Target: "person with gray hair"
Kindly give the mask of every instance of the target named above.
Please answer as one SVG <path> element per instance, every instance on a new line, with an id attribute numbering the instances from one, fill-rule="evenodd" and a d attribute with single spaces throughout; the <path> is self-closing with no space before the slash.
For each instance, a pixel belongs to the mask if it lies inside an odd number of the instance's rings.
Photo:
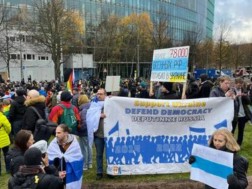
<path id="1" fill-rule="evenodd" d="M 33 90 L 28 91 L 26 99 L 24 103 L 27 107 L 26 111 L 23 118 L 22 129 L 24 129 L 32 131 L 34 133 L 36 122 L 39 118 L 35 111 L 34 112 L 33 107 L 36 108 L 36 109 L 42 118 L 44 119 L 46 118 L 45 111 L 45 97 L 41 95 L 40 95 L 38 91 L 33 89 Z"/>

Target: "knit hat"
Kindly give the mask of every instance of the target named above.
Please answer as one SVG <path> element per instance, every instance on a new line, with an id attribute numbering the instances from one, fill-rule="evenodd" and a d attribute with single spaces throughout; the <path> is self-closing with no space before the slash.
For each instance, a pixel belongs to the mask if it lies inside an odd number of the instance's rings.
<path id="1" fill-rule="evenodd" d="M 24 164 L 27 165 L 41 165 L 42 158 L 42 154 L 40 150 L 37 148 L 34 147 L 30 148 L 27 150 L 26 151 L 24 154 Z"/>
<path id="2" fill-rule="evenodd" d="M 80 95 L 78 99 L 78 105 L 80 105 L 85 104 L 89 102 L 89 100 L 87 96 L 88 95 Z"/>
<path id="3" fill-rule="evenodd" d="M 63 101 L 67 102 L 71 100 L 72 98 L 72 96 L 70 92 L 68 91 L 63 91 L 61 94 L 61 101 Z"/>
<path id="4" fill-rule="evenodd" d="M 40 150 L 42 154 L 46 153 L 47 151 L 47 142 L 45 140 L 41 140 L 31 145 L 30 148 L 34 147 Z"/>

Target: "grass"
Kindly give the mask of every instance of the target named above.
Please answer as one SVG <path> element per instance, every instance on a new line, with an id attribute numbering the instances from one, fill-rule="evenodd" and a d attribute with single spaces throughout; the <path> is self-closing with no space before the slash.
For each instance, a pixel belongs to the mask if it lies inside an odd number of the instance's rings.
<path id="1" fill-rule="evenodd" d="M 110 178 L 106 177 L 105 178 L 98 182 L 103 182 L 103 183 L 112 182 L 123 182 L 128 183 L 126 182 L 136 183 L 145 182 L 165 181 L 169 180 L 171 181 L 189 179 L 189 173 L 182 173 L 180 174 L 172 174 L 150 175 L 137 175 L 119 176 L 112 180 Z M 252 124 L 247 123 L 246 128 L 245 126 L 244 140 L 241 149 L 240 154 L 246 157 L 249 161 L 250 162 L 252 162 L 252 149 L 251 151 L 252 145 L 251 141 L 252 135 Z M 89 171 L 85 171 L 83 181 L 85 183 L 89 183 L 89 184 L 97 182 L 95 179 L 96 179 L 96 171 L 95 158 L 95 154 L 93 154 L 93 160 L 94 160 L 93 164 L 93 168 L 88 170 Z M 4 157 L 1 158 L 2 164 L 2 174 L 0 177 L 0 188 L 7 189 L 7 185 L 10 175 L 5 173 L 3 158 Z M 250 166 L 248 171 L 248 175 L 252 176 L 252 166 Z"/>

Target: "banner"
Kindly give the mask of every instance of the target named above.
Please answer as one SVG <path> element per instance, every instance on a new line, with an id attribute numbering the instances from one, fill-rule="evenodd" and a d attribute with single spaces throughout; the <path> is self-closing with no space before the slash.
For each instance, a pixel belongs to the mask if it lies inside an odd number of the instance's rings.
<path id="1" fill-rule="evenodd" d="M 190 168 L 188 161 L 194 143 L 203 145 L 207 145 L 210 135 L 217 129 L 225 127 L 231 130 L 231 123 L 233 118 L 234 112 L 233 100 L 224 97 L 181 100 L 166 100 L 144 99 L 121 97 L 113 97 L 105 99 L 104 109 L 106 116 L 104 128 L 106 147 L 107 173 L 113 175 L 151 174 L 174 173 L 189 172 Z"/>
<path id="2" fill-rule="evenodd" d="M 188 68 L 189 46 L 181 46 L 183 47 L 179 47 L 171 48 L 154 50 L 153 56 L 152 67 L 151 77 L 151 81 L 172 82 L 186 82 L 188 69 Z"/>
<path id="3" fill-rule="evenodd" d="M 228 189 L 227 177 L 231 174 L 233 174 L 233 153 L 231 153 L 203 146 L 194 143 L 192 151 L 192 155 L 195 156 L 196 160 L 194 163 L 192 163 L 190 179 L 194 180 L 199 181 L 212 187 L 218 189 Z"/>

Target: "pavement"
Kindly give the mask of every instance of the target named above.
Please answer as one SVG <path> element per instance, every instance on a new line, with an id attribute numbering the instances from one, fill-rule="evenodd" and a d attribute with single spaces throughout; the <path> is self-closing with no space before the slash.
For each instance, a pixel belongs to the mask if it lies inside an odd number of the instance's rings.
<path id="1" fill-rule="evenodd" d="M 86 184 L 84 182 L 82 189 L 204 189 L 204 185 L 198 182 L 193 181 L 189 180 L 185 180 L 171 181 L 143 182 L 136 183 L 124 182 L 116 183 L 115 181 L 113 184 L 113 179 L 109 182 L 98 181 L 94 183 Z M 248 179 L 249 184 L 247 188 L 248 189 L 252 189 L 252 176 L 249 176 Z"/>

